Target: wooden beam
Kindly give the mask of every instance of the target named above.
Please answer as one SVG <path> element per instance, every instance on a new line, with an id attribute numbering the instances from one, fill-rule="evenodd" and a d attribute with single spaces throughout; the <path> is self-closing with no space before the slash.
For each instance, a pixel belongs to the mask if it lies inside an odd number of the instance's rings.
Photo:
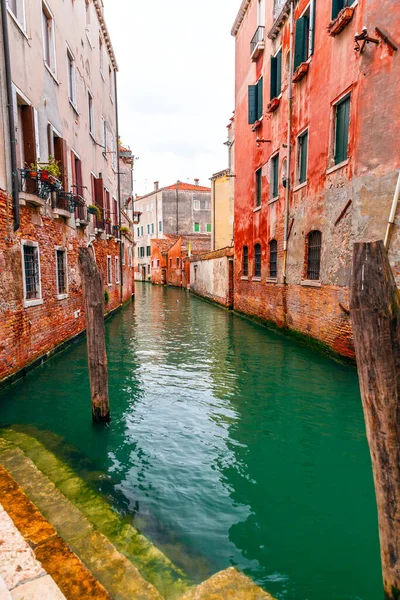
<path id="1" fill-rule="evenodd" d="M 398 600 L 400 596 L 400 299 L 383 241 L 359 243 L 354 245 L 353 266 L 350 289 L 350 307 L 361 392 L 368 440 L 371 454 L 378 510 L 382 568 L 386 600 Z"/>
<path id="2" fill-rule="evenodd" d="M 104 310 L 104 285 L 103 276 L 98 268 L 94 258 L 93 250 L 88 248 L 79 248 L 79 267 L 81 272 L 86 324 L 89 370 L 92 405 L 93 422 L 108 422 L 110 418 L 110 413 L 108 387 L 108 368 L 105 339 Z"/>

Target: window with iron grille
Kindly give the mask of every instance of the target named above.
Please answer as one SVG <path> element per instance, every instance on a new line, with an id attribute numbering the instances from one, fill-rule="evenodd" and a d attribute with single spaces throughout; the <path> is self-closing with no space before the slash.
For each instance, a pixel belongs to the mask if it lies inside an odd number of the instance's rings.
<path id="1" fill-rule="evenodd" d="M 308 147 L 308 129 L 298 137 L 297 158 L 297 183 L 301 184 L 307 181 L 307 169 Z"/>
<path id="2" fill-rule="evenodd" d="M 322 236 L 321 232 L 317 231 L 311 231 L 308 236 L 308 249 L 307 272 L 307 278 L 310 280 L 319 280 L 320 276 L 321 250 L 321 246 Z"/>
<path id="3" fill-rule="evenodd" d="M 242 264 L 243 276 L 247 277 L 248 275 L 248 247 L 246 246 L 243 247 Z"/>
<path id="4" fill-rule="evenodd" d="M 63 295 L 67 294 L 67 272 L 66 251 L 62 249 L 58 249 L 56 252 L 57 274 L 57 295 Z"/>
<path id="5" fill-rule="evenodd" d="M 262 170 L 261 168 L 256 171 L 255 176 L 256 181 L 255 182 L 255 188 L 256 186 L 255 195 L 255 204 L 256 208 L 261 206 L 262 198 Z"/>
<path id="6" fill-rule="evenodd" d="M 271 198 L 277 198 L 279 194 L 279 153 L 271 159 Z"/>
<path id="7" fill-rule="evenodd" d="M 254 247 L 254 276 L 257 277 L 261 277 L 261 245 L 257 243 Z"/>
<path id="8" fill-rule="evenodd" d="M 115 257 L 115 281 L 117 284 L 120 283 L 120 269 L 119 258 L 117 257 Z"/>
<path id="9" fill-rule="evenodd" d="M 271 240 L 269 244 L 270 255 L 269 270 L 269 274 L 270 278 L 276 278 L 277 276 L 277 257 L 278 253 L 277 246 L 277 241 L 275 240 Z"/>
<path id="10" fill-rule="evenodd" d="M 108 285 L 112 285 L 112 261 L 111 256 L 107 256 L 107 279 Z"/>
<path id="11" fill-rule="evenodd" d="M 39 251 L 37 246 L 29 245 L 24 245 L 23 248 L 24 270 L 25 290 L 25 300 L 35 300 L 41 298 L 40 277 L 39 260 Z"/>

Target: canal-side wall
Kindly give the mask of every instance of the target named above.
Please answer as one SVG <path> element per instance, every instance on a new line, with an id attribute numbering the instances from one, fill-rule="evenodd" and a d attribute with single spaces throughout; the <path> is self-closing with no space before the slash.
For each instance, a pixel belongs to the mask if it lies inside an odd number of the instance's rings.
<path id="1" fill-rule="evenodd" d="M 0 382 L 17 373 L 85 330 L 84 307 L 78 261 L 79 247 L 87 245 L 87 239 L 83 234 L 68 226 L 64 219 L 55 219 L 41 215 L 36 209 L 28 207 L 21 207 L 21 228 L 14 234 L 12 230 L 11 198 L 7 199 L 5 193 L 0 190 L 0 230 L 3 234 L 0 238 Z M 121 303 L 131 299 L 133 291 L 133 270 L 129 265 L 127 256 L 123 268 L 124 279 L 123 296 L 121 301 L 121 285 L 117 283 L 120 279 L 115 269 L 115 258 L 119 259 L 119 244 L 114 240 L 96 239 L 93 243 L 97 263 L 103 274 L 105 287 L 109 294 L 109 301 L 105 307 L 105 313 L 115 310 Z M 24 299 L 22 248 L 23 240 L 38 243 L 40 267 L 41 298 L 29 306 Z M 57 293 L 56 248 L 66 249 L 68 286 L 66 296 L 60 297 Z M 112 256 L 112 283 L 107 286 L 107 256 Z"/>
<path id="2" fill-rule="evenodd" d="M 233 301 L 233 261 L 234 249 L 230 247 L 214 251 L 200 256 L 192 256 L 190 263 L 190 290 L 197 295 L 213 301 L 227 308 L 232 307 Z"/>

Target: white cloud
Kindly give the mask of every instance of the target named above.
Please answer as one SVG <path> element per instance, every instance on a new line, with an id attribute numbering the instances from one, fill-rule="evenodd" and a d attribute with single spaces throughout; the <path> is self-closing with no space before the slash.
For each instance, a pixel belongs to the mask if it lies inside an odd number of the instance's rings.
<path id="1" fill-rule="evenodd" d="M 229 34 L 240 3 L 233 0 L 202 0 L 196 3 L 189 0 L 145 0 L 105 0 L 105 14 L 119 66 L 119 105 L 121 138 L 139 158 L 135 167 L 136 192 L 141 194 L 152 189 L 153 181 L 159 180 L 161 185 L 169 185 L 178 179 L 185 181 L 199 177 L 203 185 L 209 184 L 208 177 L 227 166 L 227 151 L 223 143 L 227 138 L 226 128 L 234 107 L 234 39 Z"/>

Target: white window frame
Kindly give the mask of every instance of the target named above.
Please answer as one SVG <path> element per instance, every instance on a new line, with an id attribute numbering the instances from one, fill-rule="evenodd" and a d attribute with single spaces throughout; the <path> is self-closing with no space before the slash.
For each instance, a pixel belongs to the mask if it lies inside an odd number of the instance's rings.
<path id="1" fill-rule="evenodd" d="M 201 210 L 201 205 L 200 200 L 194 200 L 193 202 L 193 206 L 194 210 Z"/>
<path id="2" fill-rule="evenodd" d="M 17 10 L 17 14 L 14 13 L 7 1 L 7 10 L 9 14 L 15 23 L 21 30 L 26 37 L 26 17 L 25 0 L 16 0 Z"/>
<path id="3" fill-rule="evenodd" d="M 126 262 L 125 255 L 125 243 L 123 242 L 121 242 L 121 250 L 122 262 L 122 266 L 125 266 Z"/>
<path id="4" fill-rule="evenodd" d="M 57 297 L 57 300 L 63 300 L 69 297 L 69 289 L 68 266 L 68 256 L 66 248 L 63 246 L 55 246 L 55 252 L 56 274 Z M 65 259 L 66 291 L 64 294 L 59 294 L 58 266 L 57 261 L 57 251 L 63 251 L 64 253 Z"/>
<path id="5" fill-rule="evenodd" d="M 43 43 L 44 59 L 44 63 L 46 67 L 54 78 L 56 78 L 57 68 L 56 55 L 55 32 L 55 23 L 54 16 L 50 8 L 45 0 L 42 0 L 42 15 L 47 12 L 46 17 L 51 20 L 51 34 L 49 42 L 50 62 L 52 64 L 48 64 L 46 60 L 45 41 L 46 38 L 44 29 L 43 16 L 42 17 L 42 27 Z"/>
<path id="6" fill-rule="evenodd" d="M 90 89 L 88 89 L 88 93 L 87 95 L 88 101 L 89 133 L 94 140 L 95 138 L 95 126 L 94 105 L 94 98 L 92 93 Z"/>
<path id="7" fill-rule="evenodd" d="M 41 278 L 40 251 L 38 242 L 33 241 L 29 240 L 22 240 L 21 243 L 22 274 L 23 278 L 23 300 L 24 308 L 34 307 L 43 304 Z M 38 264 L 39 278 L 39 298 L 33 299 L 27 299 L 26 294 L 27 294 L 26 285 L 25 271 L 24 248 L 26 246 L 33 247 L 37 249 Z"/>
<path id="8" fill-rule="evenodd" d="M 308 179 L 308 168 L 309 154 L 308 150 L 309 142 L 309 126 L 307 126 L 297 135 L 296 140 L 296 170 L 295 183 L 294 190 L 298 189 L 303 186 L 307 185 Z M 301 148 L 299 140 L 307 132 L 308 136 L 307 143 L 307 153 L 306 176 L 306 180 L 300 183 L 299 179 L 300 175 L 301 163 L 300 164 L 301 156 Z"/>
<path id="9" fill-rule="evenodd" d="M 74 54 L 70 48 L 67 43 L 67 58 L 68 80 L 68 94 L 70 103 L 76 111 L 77 109 L 77 104 L 76 81 L 76 63 Z M 70 73 L 71 75 L 72 81 L 70 81 Z M 71 70 L 70 65 L 73 65 Z"/>
<path id="10" fill-rule="evenodd" d="M 102 116 L 102 136 L 103 154 L 105 159 L 108 160 L 107 149 L 107 123 L 106 119 Z"/>
<path id="11" fill-rule="evenodd" d="M 115 283 L 118 284 L 120 283 L 120 266 L 119 264 L 120 258 L 116 256 L 114 261 L 115 265 Z"/>
<path id="12" fill-rule="evenodd" d="M 112 257 L 109 255 L 107 255 L 107 283 L 108 287 L 111 287 L 113 285 L 112 282 Z"/>
<path id="13" fill-rule="evenodd" d="M 273 194 L 274 182 L 275 184 L 274 177 L 274 171 L 273 167 L 274 159 L 280 154 L 279 150 L 270 156 L 270 164 L 269 168 L 270 174 L 270 202 L 273 202 L 279 199 L 279 190 L 280 186 L 279 175 L 279 163 L 278 166 L 278 176 L 277 174 L 278 182 L 278 193 L 275 197 Z"/>

